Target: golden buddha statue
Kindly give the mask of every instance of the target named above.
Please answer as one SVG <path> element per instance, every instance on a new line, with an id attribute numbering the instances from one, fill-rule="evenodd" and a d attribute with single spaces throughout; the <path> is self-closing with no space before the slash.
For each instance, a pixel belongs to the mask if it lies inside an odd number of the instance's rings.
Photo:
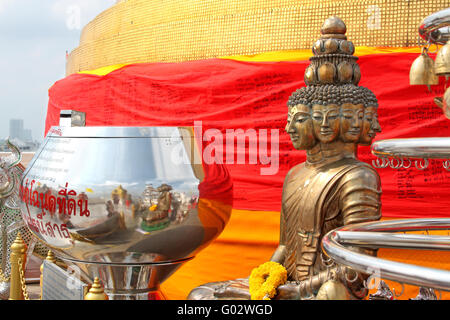
<path id="1" fill-rule="evenodd" d="M 296 150 L 306 150 L 307 157 L 306 162 L 296 165 L 287 173 L 283 187 L 280 229 L 280 244 L 270 260 L 282 264 L 287 271 L 288 282 L 278 287 L 276 299 L 362 299 L 369 293 L 363 284 L 367 276 L 333 264 L 322 255 L 320 244 L 323 236 L 334 229 L 346 225 L 377 220 L 381 218 L 381 188 L 379 175 L 371 166 L 356 159 L 357 144 L 370 145 L 376 133 L 381 131 L 377 118 L 377 99 L 369 89 L 358 86 L 360 75 L 352 43 L 345 36 L 346 26 L 338 17 L 331 17 L 325 21 L 321 31 L 322 36 L 313 46 L 314 57 L 305 72 L 306 86 L 294 92 L 288 100 L 288 116 L 286 129 Z M 194 289 L 188 299 L 250 299 L 248 279 L 238 279 L 224 282 L 209 283 Z M 354 249 L 376 255 L 375 251 L 356 248 Z"/>

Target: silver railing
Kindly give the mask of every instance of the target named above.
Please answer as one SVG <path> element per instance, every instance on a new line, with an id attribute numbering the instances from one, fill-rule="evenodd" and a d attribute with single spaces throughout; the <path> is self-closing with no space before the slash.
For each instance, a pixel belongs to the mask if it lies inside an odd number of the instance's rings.
<path id="1" fill-rule="evenodd" d="M 431 159 L 437 161 L 442 158 L 442 165 L 445 170 L 450 171 L 450 137 L 431 137 L 429 138 L 413 138 L 395 139 L 381 140 L 373 143 L 371 148 L 372 154 L 378 158 L 372 161 L 372 165 L 376 168 L 383 168 L 390 167 L 394 169 L 409 168 L 414 165 L 417 169 L 422 170 L 426 169 L 429 165 Z"/>
<path id="2" fill-rule="evenodd" d="M 400 233 L 401 232 L 444 230 L 450 230 L 450 218 L 434 218 L 432 219 L 406 219 L 391 221 L 383 221 L 358 224 L 342 227 L 328 233 L 323 239 L 322 246 L 325 253 L 337 263 L 351 268 L 359 272 L 377 276 L 376 277 L 427 288 L 450 291 L 450 271 L 397 262 L 384 259 L 357 252 L 348 247 L 360 247 L 374 249 L 382 248 L 411 249 L 444 250 L 450 250 L 450 236 L 412 234 Z"/>
<path id="3" fill-rule="evenodd" d="M 449 29 L 450 21 L 450 8 L 447 8 L 440 11 L 434 13 L 430 15 L 424 19 L 419 27 L 419 34 L 422 38 L 428 42 L 444 44 L 450 39 L 450 27 Z"/>

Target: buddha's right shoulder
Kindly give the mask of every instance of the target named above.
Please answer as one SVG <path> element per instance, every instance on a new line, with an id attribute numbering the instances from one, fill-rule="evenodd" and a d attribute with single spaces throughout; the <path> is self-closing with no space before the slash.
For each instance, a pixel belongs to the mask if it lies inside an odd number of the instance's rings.
<path id="1" fill-rule="evenodd" d="M 286 175 L 285 179 L 286 178 L 287 179 L 292 176 L 295 175 L 301 170 L 305 167 L 305 162 L 298 164 L 291 168 Z"/>

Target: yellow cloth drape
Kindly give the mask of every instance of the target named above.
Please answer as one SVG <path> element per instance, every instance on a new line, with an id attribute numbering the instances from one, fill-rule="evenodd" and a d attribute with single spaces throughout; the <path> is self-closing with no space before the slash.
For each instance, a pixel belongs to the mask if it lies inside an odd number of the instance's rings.
<path id="1" fill-rule="evenodd" d="M 268 62 L 291 61 L 298 61 L 307 60 L 313 55 L 310 49 L 306 50 L 294 50 L 272 51 L 254 55 L 243 55 L 219 57 L 222 59 L 227 59 L 239 61 L 254 62 Z M 420 47 L 373 47 L 361 46 L 355 48 L 355 56 L 361 56 L 375 54 L 406 53 L 420 53 Z M 81 74 L 88 74 L 102 76 L 126 66 L 128 64 L 117 64 L 92 70 L 79 72 Z"/>

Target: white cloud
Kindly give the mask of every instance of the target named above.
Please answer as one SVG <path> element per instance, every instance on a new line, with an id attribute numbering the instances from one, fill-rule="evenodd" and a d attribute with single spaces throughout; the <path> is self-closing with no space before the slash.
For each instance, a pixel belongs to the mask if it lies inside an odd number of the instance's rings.
<path id="1" fill-rule="evenodd" d="M 0 0 L 0 13 L 2 13 L 7 7 L 7 6 L 13 2 L 13 0 Z"/>

